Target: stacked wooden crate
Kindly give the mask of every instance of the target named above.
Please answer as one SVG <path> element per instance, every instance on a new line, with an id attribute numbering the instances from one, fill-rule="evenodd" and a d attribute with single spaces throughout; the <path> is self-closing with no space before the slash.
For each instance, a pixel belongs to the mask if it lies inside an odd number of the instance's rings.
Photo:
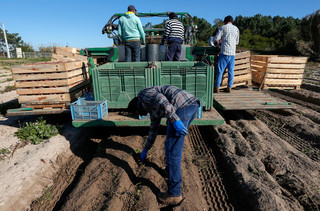
<path id="1" fill-rule="evenodd" d="M 77 61 L 75 60 L 83 61 L 87 62 L 87 57 L 79 54 L 80 50 L 76 48 L 70 47 L 55 47 L 54 46 L 53 51 L 51 58 L 51 61 Z"/>
<path id="2" fill-rule="evenodd" d="M 233 87 L 237 87 L 240 86 L 245 85 L 249 86 L 252 85 L 250 65 L 250 51 L 246 51 L 242 52 L 236 53 L 235 60 L 234 74 L 234 78 Z M 225 88 L 227 87 L 228 77 L 228 72 L 227 74 L 228 69 L 226 69 L 224 73 L 222 78 L 222 82 L 220 88 Z"/>
<path id="3" fill-rule="evenodd" d="M 69 107 L 71 103 L 81 96 L 87 91 L 89 83 L 89 76 L 87 63 L 83 61 L 70 61 L 54 61 L 20 65 L 12 66 L 11 69 L 18 97 L 19 102 L 23 108 L 44 109 L 65 109 Z"/>
<path id="4" fill-rule="evenodd" d="M 252 80 L 255 85 L 259 86 L 260 89 L 299 89 L 302 83 L 303 75 L 306 63 L 308 58 L 306 57 L 278 56 L 280 55 L 255 55 L 251 57 L 251 62 Z"/>

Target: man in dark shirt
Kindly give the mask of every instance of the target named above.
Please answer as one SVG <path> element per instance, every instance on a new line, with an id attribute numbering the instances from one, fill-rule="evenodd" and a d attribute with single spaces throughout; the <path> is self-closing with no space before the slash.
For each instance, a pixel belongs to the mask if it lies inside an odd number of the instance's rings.
<path id="1" fill-rule="evenodd" d="M 157 86 L 145 88 L 139 92 L 138 97 L 134 98 L 129 104 L 128 111 L 132 113 L 137 113 L 144 116 L 150 113 L 151 124 L 148 139 L 142 152 L 140 157 L 143 162 L 145 161 L 148 152 L 154 143 L 160 127 L 161 117 L 167 117 L 167 135 L 165 145 L 166 162 L 168 175 L 168 191 L 164 193 L 160 193 L 157 197 L 159 203 L 170 205 L 178 205 L 183 201 L 181 190 L 181 160 L 185 136 L 188 134 L 187 129 L 197 114 L 199 109 L 199 100 L 191 94 L 177 87 L 168 85 L 166 86 Z"/>
<path id="2" fill-rule="evenodd" d="M 184 27 L 182 23 L 178 20 L 176 13 L 172 12 L 169 15 L 170 20 L 167 21 L 165 25 L 165 30 L 161 43 L 161 45 L 163 45 L 165 40 L 169 40 L 167 41 L 168 45 L 168 48 L 166 54 L 166 60 L 169 61 L 178 61 L 180 60 L 181 52 L 181 44 L 183 43 L 184 33 Z"/>

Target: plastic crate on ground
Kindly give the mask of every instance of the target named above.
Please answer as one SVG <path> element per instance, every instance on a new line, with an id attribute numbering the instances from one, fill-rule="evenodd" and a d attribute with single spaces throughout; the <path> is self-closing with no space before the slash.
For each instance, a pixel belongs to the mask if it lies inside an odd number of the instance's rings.
<path id="1" fill-rule="evenodd" d="M 103 119 L 107 114 L 108 116 L 108 108 L 107 101 L 87 101 L 83 98 L 79 98 L 79 99 L 71 104 L 71 111 L 72 119 L 75 120 L 96 120 Z"/>

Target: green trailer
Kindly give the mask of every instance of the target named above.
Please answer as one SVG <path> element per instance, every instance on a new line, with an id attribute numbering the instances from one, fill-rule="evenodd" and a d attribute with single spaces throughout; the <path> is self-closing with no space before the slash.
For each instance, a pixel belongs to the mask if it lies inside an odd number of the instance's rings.
<path id="1" fill-rule="evenodd" d="M 165 60 L 166 45 L 159 45 L 164 29 L 162 28 L 152 28 L 151 24 L 144 29 L 146 34 L 146 45 L 141 45 L 141 62 L 125 62 L 124 56 L 125 54 L 124 46 L 116 33 L 118 26 L 116 22 L 124 13 L 114 14 L 103 28 L 102 33 L 107 34 L 108 38 L 113 39 L 113 46 L 108 47 L 86 48 L 80 51 L 81 55 L 87 56 L 91 85 L 93 92 L 95 101 L 87 104 L 77 103 L 85 101 L 79 100 L 71 104 L 72 111 L 78 114 L 72 113 L 73 118 L 73 124 L 75 127 L 120 126 L 150 126 L 150 120 L 141 118 L 127 114 L 125 110 L 130 100 L 136 96 L 142 88 L 151 86 L 172 85 L 179 87 L 193 94 L 201 100 L 203 105 L 203 109 L 202 118 L 195 119 L 191 124 L 198 125 L 216 125 L 224 123 L 224 119 L 215 108 L 223 110 L 268 109 L 275 109 L 292 108 L 292 104 L 280 101 L 264 95 L 258 90 L 246 90 L 234 91 L 232 94 L 228 93 L 220 93 L 216 95 L 213 93 L 214 75 L 214 56 L 217 55 L 220 49 L 216 47 L 201 47 L 195 46 L 197 27 L 193 22 L 191 16 L 185 12 L 178 12 L 177 14 L 180 20 L 184 23 L 185 29 L 185 34 L 180 61 L 176 62 L 169 62 Z M 28 115 L 36 115 L 35 111 L 14 109 L 8 112 L 7 116 Z M 136 13 L 140 17 L 168 17 L 169 12 L 161 13 Z M 93 119 L 91 117 L 101 116 L 101 112 L 107 114 L 101 118 Z M 99 109 L 107 107 L 107 111 L 103 112 Z M 82 118 L 76 118 L 77 114 Z M 161 124 L 165 124 L 164 118 Z"/>
<path id="2" fill-rule="evenodd" d="M 121 63 L 108 63 L 93 69 L 92 73 L 94 96 L 97 101 L 108 100 L 108 109 L 125 109 L 132 98 L 134 98 L 143 88 L 151 86 L 172 85 L 179 87 L 193 94 L 202 100 L 203 104 L 204 110 L 211 110 L 213 103 L 212 93 L 213 93 L 214 68 L 201 62 L 154 62 L 151 64 L 147 62 L 125 62 Z"/>

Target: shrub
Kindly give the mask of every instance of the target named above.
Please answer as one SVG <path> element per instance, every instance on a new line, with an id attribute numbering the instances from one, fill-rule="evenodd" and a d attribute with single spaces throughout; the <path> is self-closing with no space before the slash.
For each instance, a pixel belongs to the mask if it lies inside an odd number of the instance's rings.
<path id="1" fill-rule="evenodd" d="M 29 141 L 33 144 L 39 144 L 45 140 L 50 138 L 58 134 L 58 129 L 55 125 L 46 124 L 46 120 L 40 119 L 39 118 L 36 122 L 30 123 L 27 122 L 25 126 L 21 128 L 16 132 L 15 131 L 15 136 L 19 138 L 22 141 Z"/>

